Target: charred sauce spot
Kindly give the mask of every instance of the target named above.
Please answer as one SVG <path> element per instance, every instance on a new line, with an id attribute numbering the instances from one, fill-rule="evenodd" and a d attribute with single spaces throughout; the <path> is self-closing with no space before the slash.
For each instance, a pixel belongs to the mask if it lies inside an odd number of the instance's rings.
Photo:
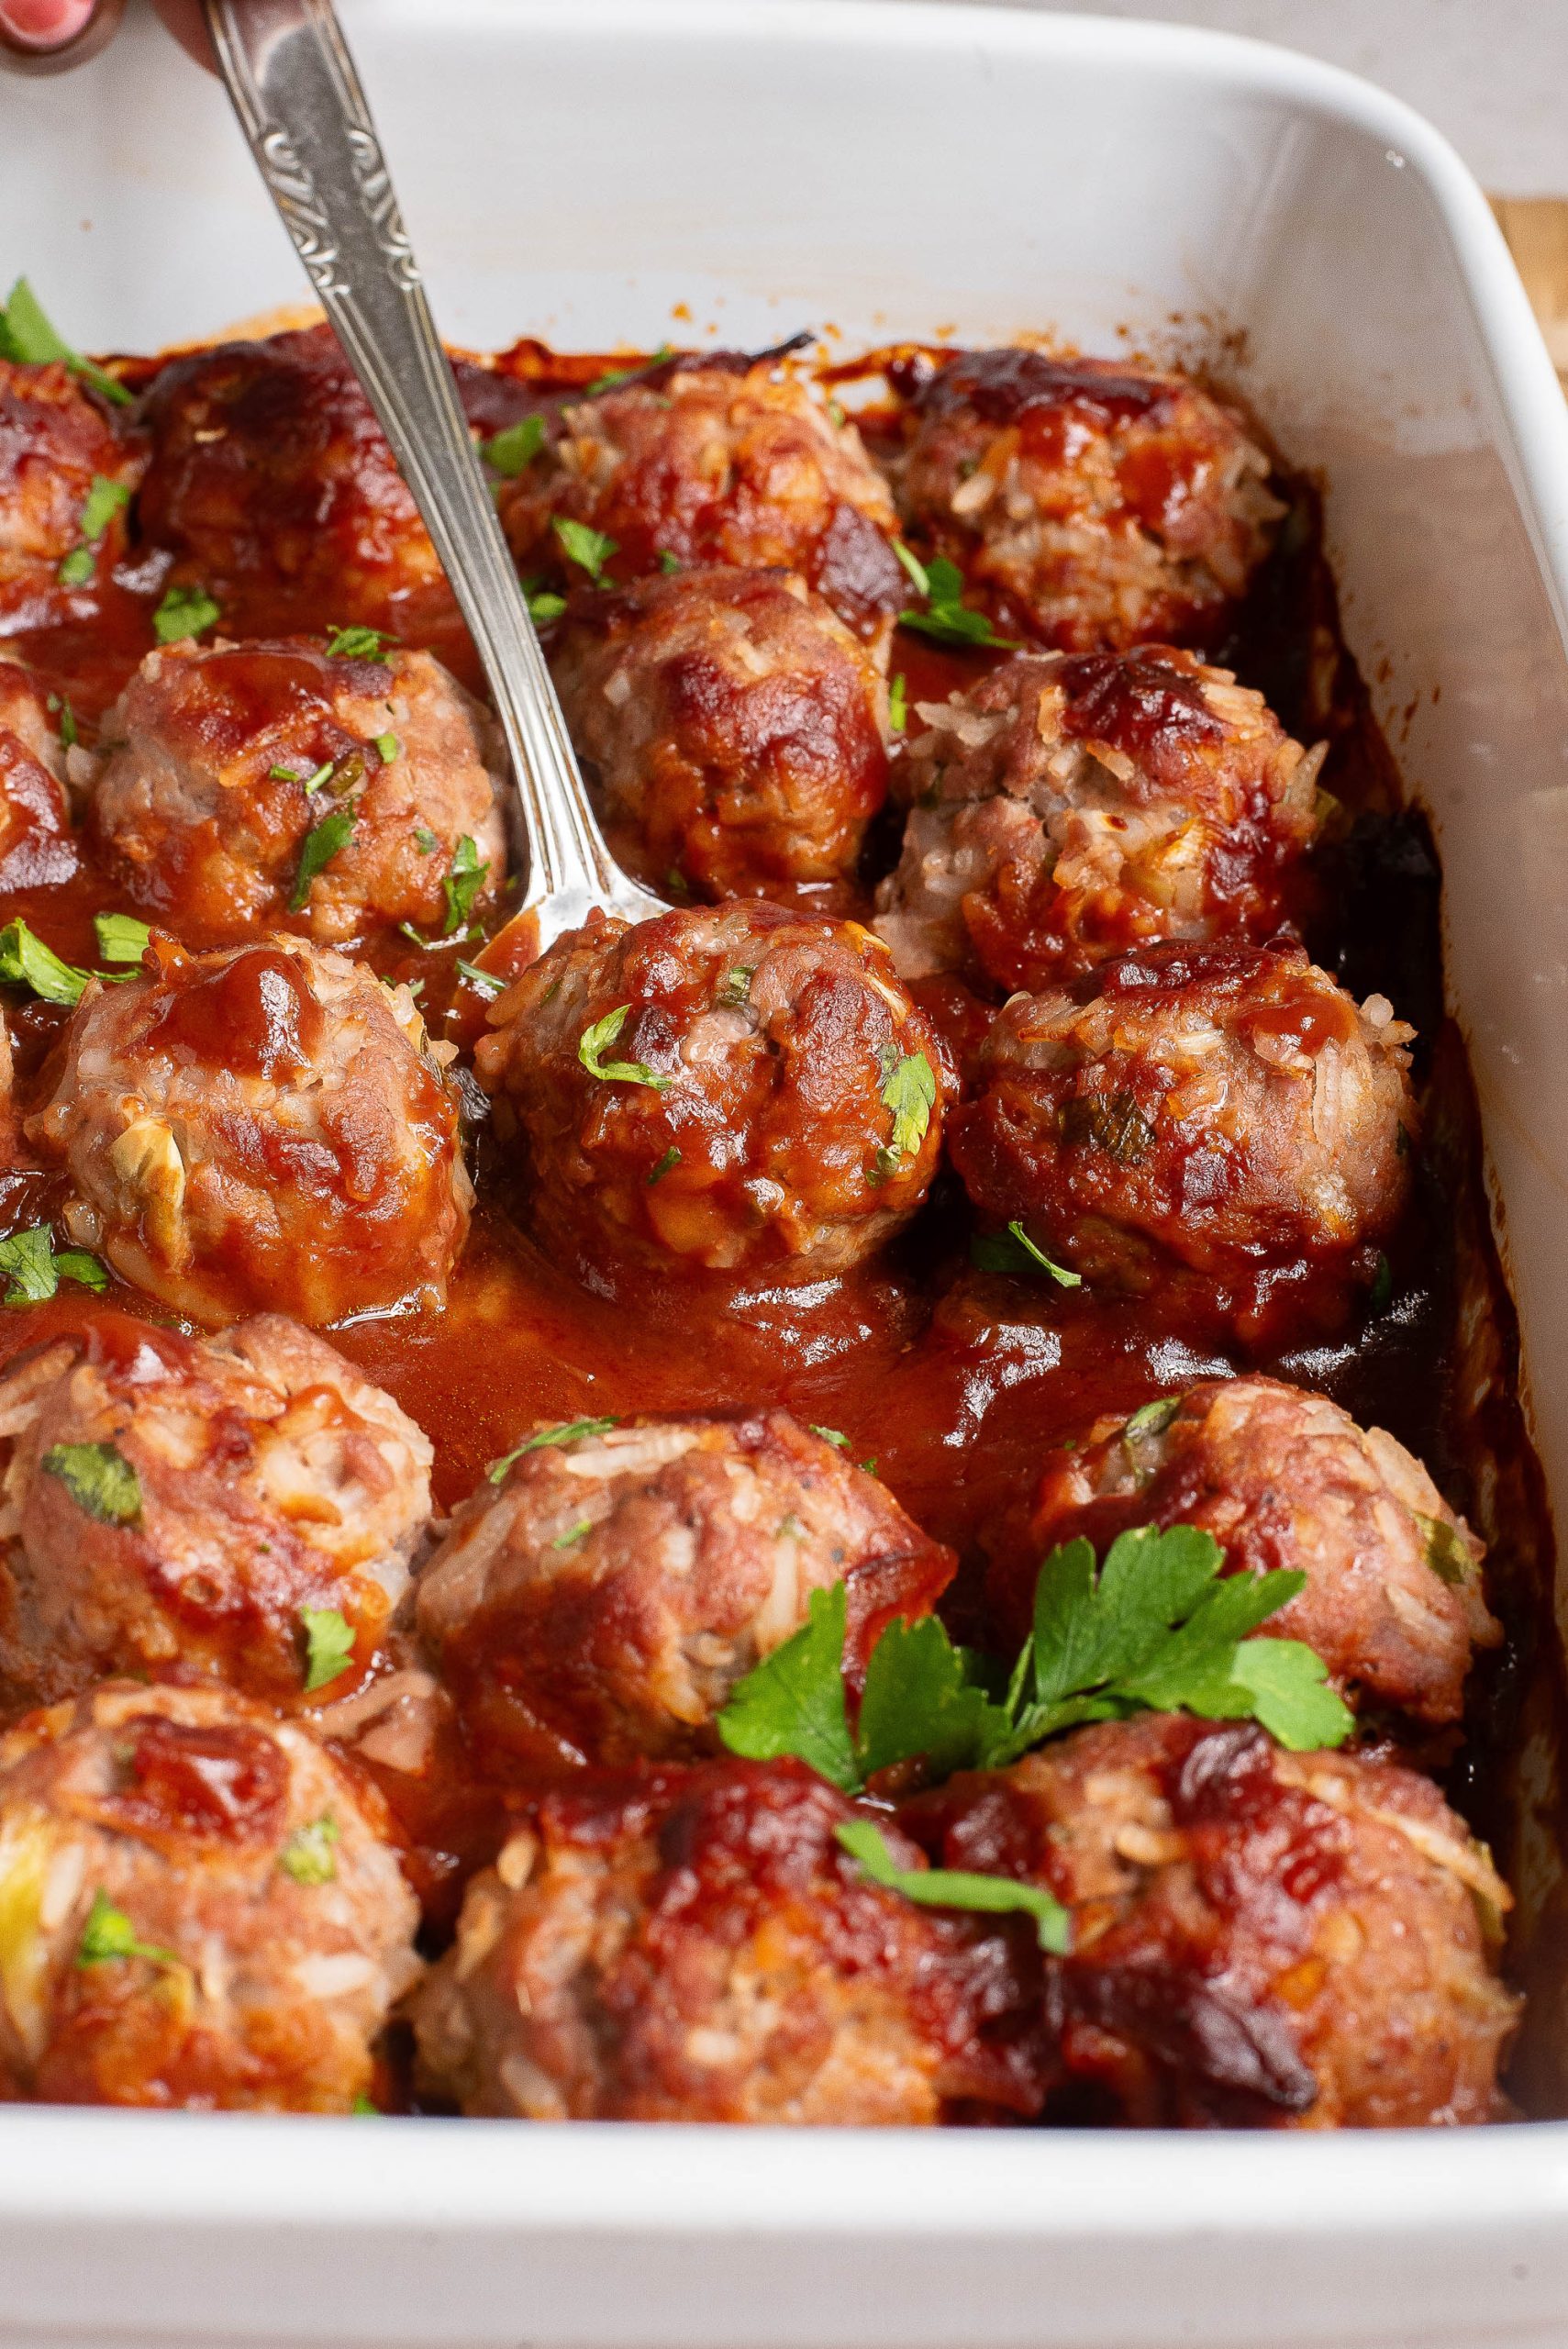
<path id="1" fill-rule="evenodd" d="M 1062 718 L 1062 731 L 1070 737 L 1101 740 L 1134 757 L 1148 761 L 1173 746 L 1223 740 L 1224 725 L 1207 706 L 1197 680 L 1151 650 L 1131 658 L 1093 653 L 1067 661 L 1057 678 L 1068 699 Z"/>
<path id="2" fill-rule="evenodd" d="M 1148 417 L 1170 402 L 1173 387 L 1159 379 L 1125 373 L 1090 362 L 1057 359 L 1040 351 L 1003 349 L 962 356 L 942 369 L 918 395 L 918 408 L 928 417 L 944 416 L 965 407 L 984 421 L 1003 425 L 1018 422 L 1033 410 L 1081 409 L 1105 429 Z"/>

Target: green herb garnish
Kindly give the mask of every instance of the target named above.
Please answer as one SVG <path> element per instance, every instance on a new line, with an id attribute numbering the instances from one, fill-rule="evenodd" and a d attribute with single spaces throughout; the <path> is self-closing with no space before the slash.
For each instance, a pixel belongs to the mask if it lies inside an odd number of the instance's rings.
<path id="1" fill-rule="evenodd" d="M 486 970 L 470 962 L 459 958 L 455 966 L 462 976 L 492 998 L 505 990 L 507 981 L 499 974 Z"/>
<path id="2" fill-rule="evenodd" d="M 484 460 L 492 471 L 505 478 L 516 478 L 544 445 L 546 427 L 543 417 L 536 413 L 524 417 L 495 434 L 482 445 Z"/>
<path id="3" fill-rule="evenodd" d="M 87 584 L 93 578 L 95 566 L 95 558 L 92 548 L 79 544 L 60 562 L 56 576 L 61 585 L 73 588 Z"/>
<path id="4" fill-rule="evenodd" d="M 0 315 L 0 357 L 27 365 L 59 362 L 117 405 L 131 405 L 133 396 L 124 384 L 67 344 L 49 320 L 25 276 L 17 280 Z"/>
<path id="5" fill-rule="evenodd" d="M 97 1889 L 77 1948 L 75 1962 L 81 1968 L 137 1958 L 161 1967 L 179 1967 L 183 1962 L 172 1952 L 139 1939 L 128 1917 L 111 1903 L 106 1892 Z"/>
<path id="6" fill-rule="evenodd" d="M 160 646 L 201 637 L 219 620 L 222 612 L 217 603 L 201 587 L 171 585 L 152 616 L 153 631 Z"/>
<path id="7" fill-rule="evenodd" d="M 95 542 L 102 537 L 117 513 L 129 504 L 131 494 L 128 485 L 99 474 L 95 473 L 78 519 L 78 529 L 83 541 Z"/>
<path id="8" fill-rule="evenodd" d="M 440 935 L 449 938 L 467 923 L 473 903 L 490 870 L 488 862 L 480 861 L 476 841 L 469 835 L 462 835 L 457 841 L 449 870 L 441 884 L 448 908 Z"/>
<path id="9" fill-rule="evenodd" d="M 138 918 L 119 913 L 99 913 L 94 917 L 98 951 L 104 962 L 117 964 L 139 964 L 150 940 L 150 926 Z"/>
<path id="10" fill-rule="evenodd" d="M 305 1693 L 313 1693 L 341 1676 L 352 1659 L 355 1633 L 339 1610 L 301 1608 L 299 1618 L 306 1642 Z"/>
<path id="11" fill-rule="evenodd" d="M 10 1308 L 50 1300 L 56 1293 L 61 1277 L 99 1294 L 107 1287 L 107 1275 L 95 1257 L 84 1251 L 70 1248 L 55 1252 L 50 1227 L 42 1225 L 21 1230 L 0 1241 L 0 1275 L 8 1280 L 0 1302 Z"/>
<path id="12" fill-rule="evenodd" d="M 1018 641 L 997 636 L 986 616 L 962 604 L 963 577 L 958 567 L 945 557 L 935 558 L 928 567 L 900 540 L 894 540 L 894 549 L 919 596 L 926 599 L 926 610 L 904 609 L 897 616 L 900 624 L 940 642 L 968 647 L 983 646 L 1010 650 L 1018 650 Z"/>
<path id="13" fill-rule="evenodd" d="M 79 1508 L 97 1521 L 117 1527 L 139 1527 L 142 1519 L 142 1500 L 136 1469 L 111 1442 L 56 1444 L 42 1454 L 41 1470 L 61 1482 Z"/>
<path id="14" fill-rule="evenodd" d="M 581 1519 L 550 1542 L 550 1546 L 552 1551 L 560 1551 L 575 1546 L 583 1541 L 594 1528 L 590 1519 Z"/>
<path id="15" fill-rule="evenodd" d="M 537 626 L 544 626 L 561 617 L 567 608 L 566 597 L 547 589 L 528 593 L 527 599 L 529 615 Z"/>
<path id="16" fill-rule="evenodd" d="M 889 1058 L 881 1096 L 882 1102 L 893 1114 L 892 1147 L 895 1159 L 917 1153 L 925 1140 L 937 1097 L 937 1081 L 928 1057 L 923 1052 Z"/>
<path id="17" fill-rule="evenodd" d="M 1083 1285 L 1083 1276 L 1055 1263 L 1037 1246 L 1018 1219 L 1010 1221 L 1003 1233 L 976 1235 L 971 1240 L 970 1260 L 977 1269 L 1030 1275 L 1044 1274 L 1064 1287 L 1076 1288 Z"/>
<path id="18" fill-rule="evenodd" d="M 398 756 L 402 746 L 396 735 L 389 731 L 380 735 L 374 739 L 374 746 L 384 764 L 391 764 Z"/>
<path id="19" fill-rule="evenodd" d="M 590 397 L 629 382 L 667 360 L 673 355 L 671 346 L 665 343 L 647 359 L 633 366 L 606 371 L 584 387 L 584 395 Z"/>
<path id="20" fill-rule="evenodd" d="M 902 733 L 906 728 L 907 712 L 906 678 L 903 673 L 898 673 L 893 678 L 889 691 L 888 716 L 890 730 Z"/>
<path id="21" fill-rule="evenodd" d="M 582 1441 L 601 1437 L 620 1423 L 615 1416 L 581 1419 L 572 1422 L 558 1424 L 538 1431 L 504 1455 L 491 1463 L 486 1472 L 488 1481 L 499 1485 L 517 1459 L 537 1450 L 569 1446 Z"/>
<path id="22" fill-rule="evenodd" d="M 1427 1564 L 1444 1584 L 1455 1587 L 1462 1586 L 1475 1573 L 1472 1555 L 1458 1530 L 1446 1520 L 1412 1512 L 1424 1542 Z"/>
<path id="23" fill-rule="evenodd" d="M 658 562 L 661 573 L 666 575 L 672 575 L 679 573 L 682 568 L 681 561 L 671 550 L 663 549 L 658 552 Z"/>
<path id="24" fill-rule="evenodd" d="M 351 626 L 335 629 L 331 634 L 327 648 L 328 658 L 380 662 L 384 645 L 395 641 L 388 633 L 365 626 Z"/>
<path id="25" fill-rule="evenodd" d="M 70 1007 L 77 1004 L 93 974 L 66 963 L 35 934 L 25 920 L 17 919 L 0 930 L 0 984 L 25 985 L 43 1000 Z"/>
<path id="26" fill-rule="evenodd" d="M 330 1814 L 325 1814 L 319 1819 L 295 1831 L 281 1852 L 278 1864 L 294 1881 L 303 1886 L 317 1886 L 334 1881 L 338 1873 L 334 1847 L 339 1840 L 339 1829 Z"/>
<path id="27" fill-rule="evenodd" d="M 353 833 L 358 809 L 351 804 L 335 809 L 315 825 L 303 841 L 295 881 L 287 904 L 289 912 L 297 913 L 305 908 L 314 880 L 348 843 Z"/>
<path id="28" fill-rule="evenodd" d="M 557 517 L 551 526 L 567 558 L 584 570 L 594 582 L 598 583 L 605 564 L 618 549 L 618 541 L 573 518 Z"/>
<path id="29" fill-rule="evenodd" d="M 671 1144 L 647 1176 L 646 1181 L 649 1187 L 655 1186 L 681 1161 L 682 1153 L 676 1145 Z"/>
<path id="30" fill-rule="evenodd" d="M 669 1075 L 656 1072 L 643 1062 L 605 1061 L 601 1057 L 606 1047 L 615 1042 L 623 1029 L 631 1008 L 629 1003 L 617 1008 L 582 1032 L 577 1052 L 580 1063 L 592 1076 L 602 1081 L 621 1081 L 645 1085 L 661 1092 L 668 1089 L 673 1081 Z"/>
<path id="31" fill-rule="evenodd" d="M 840 1823 L 835 1830 L 836 1840 L 872 1881 L 922 1906 L 997 1914 L 1021 1912 L 1033 1916 L 1040 1946 L 1051 1954 L 1064 1954 L 1071 1945 L 1071 1921 L 1067 1911 L 1047 1889 L 1006 1876 L 942 1869 L 899 1869 L 879 1828 L 870 1820 L 858 1819 Z"/>

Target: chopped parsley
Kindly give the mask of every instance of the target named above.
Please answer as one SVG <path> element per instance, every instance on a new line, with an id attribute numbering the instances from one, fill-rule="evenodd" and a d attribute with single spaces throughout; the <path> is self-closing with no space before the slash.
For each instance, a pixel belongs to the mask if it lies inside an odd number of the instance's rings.
<path id="1" fill-rule="evenodd" d="M 486 1471 L 488 1481 L 499 1485 L 517 1459 L 536 1450 L 571 1446 L 578 1442 L 601 1437 L 619 1424 L 619 1419 L 612 1415 L 557 1424 L 537 1431 L 512 1450 L 492 1463 Z"/>
<path id="2" fill-rule="evenodd" d="M 751 985 L 756 967 L 737 965 L 728 970 L 718 990 L 716 1001 L 719 1008 L 741 1008 L 749 1000 Z"/>
<path id="3" fill-rule="evenodd" d="M 581 1519 L 551 1541 L 550 1547 L 554 1551 L 560 1551 L 575 1546 L 583 1541 L 594 1528 L 590 1519 Z"/>
<path id="4" fill-rule="evenodd" d="M 540 590 L 527 594 L 527 601 L 529 616 L 537 626 L 544 626 L 560 618 L 567 608 L 565 597 L 552 591 Z"/>
<path id="5" fill-rule="evenodd" d="M 682 1161 L 682 1152 L 676 1145 L 672 1143 L 647 1176 L 647 1185 L 650 1188 L 657 1184 Z"/>
<path id="6" fill-rule="evenodd" d="M 93 549 L 85 545 L 79 545 L 69 552 L 59 564 L 56 576 L 61 585 L 72 588 L 87 584 L 95 574 L 95 560 Z"/>
<path id="7" fill-rule="evenodd" d="M 295 880 L 287 905 L 289 912 L 299 913 L 306 907 L 314 880 L 348 843 L 352 836 L 358 810 L 351 803 L 332 811 L 313 827 L 303 841 Z"/>
<path id="8" fill-rule="evenodd" d="M 1140 1407 L 1127 1419 L 1122 1433 L 1124 1442 L 1129 1439 L 1154 1438 L 1163 1433 L 1182 1409 L 1183 1397 L 1179 1394 L 1153 1399 Z"/>
<path id="9" fill-rule="evenodd" d="M 117 405 L 131 405 L 133 395 L 125 385 L 64 341 L 47 317 L 25 276 L 17 278 L 0 314 L 0 357 L 27 365 L 58 362 Z"/>
<path id="10" fill-rule="evenodd" d="M 449 938 L 466 925 L 476 897 L 490 870 L 489 863 L 480 861 L 476 841 L 469 835 L 462 835 L 456 844 L 449 870 L 441 884 L 447 909 L 440 935 Z"/>
<path id="11" fill-rule="evenodd" d="M 6 1307 L 18 1307 L 48 1300 L 55 1296 L 61 1277 L 97 1293 L 107 1287 L 107 1274 L 95 1257 L 76 1248 L 55 1251 L 50 1228 L 40 1224 L 0 1240 L 0 1275 L 8 1280 L 0 1300 Z"/>
<path id="12" fill-rule="evenodd" d="M 416 827 L 414 836 L 416 844 L 422 855 L 428 856 L 435 852 L 439 843 L 434 831 L 425 825 Z"/>
<path id="13" fill-rule="evenodd" d="M 139 1939 L 129 1918 L 111 1903 L 105 1890 L 97 1889 L 77 1948 L 75 1963 L 81 1968 L 137 1958 L 161 1967 L 179 1967 L 182 1962 L 173 1953 Z"/>
<path id="14" fill-rule="evenodd" d="M 339 1829 L 330 1814 L 324 1814 L 321 1818 L 293 1831 L 280 1854 L 279 1865 L 295 1882 L 308 1887 L 329 1883 L 337 1877 L 337 1863 L 333 1847 L 339 1842 Z"/>
<path id="15" fill-rule="evenodd" d="M 926 608 L 921 612 L 908 607 L 898 614 L 899 623 L 939 642 L 960 646 L 1018 650 L 1017 640 L 1004 639 L 995 632 L 986 616 L 962 604 L 963 577 L 957 566 L 945 557 L 936 557 L 928 567 L 900 540 L 894 540 L 894 549 L 918 595 L 925 599 Z"/>
<path id="16" fill-rule="evenodd" d="M 505 978 L 476 964 L 459 958 L 456 964 L 457 970 L 463 978 L 492 998 L 504 991 L 508 982 Z"/>
<path id="17" fill-rule="evenodd" d="M 551 526 L 567 558 L 584 571 L 593 581 L 598 583 L 605 564 L 618 549 L 618 541 L 571 518 L 556 517 Z"/>
<path id="18" fill-rule="evenodd" d="M 670 549 L 661 549 L 658 554 L 658 562 L 661 573 L 669 575 L 678 573 L 682 568 L 681 560 Z"/>
<path id="19" fill-rule="evenodd" d="M 1029 1238 L 1021 1222 L 1014 1219 L 1001 1234 L 975 1235 L 970 1244 L 971 1262 L 977 1269 L 1035 1275 L 1044 1273 L 1063 1287 L 1075 1288 L 1083 1286 L 1083 1276 L 1055 1263 Z"/>
<path id="20" fill-rule="evenodd" d="M 584 385 L 584 396 L 592 397 L 605 391 L 623 385 L 667 360 L 673 355 L 672 347 L 664 342 L 648 358 L 632 366 L 607 370 Z"/>
<path id="21" fill-rule="evenodd" d="M 59 714 L 58 734 L 61 747 L 68 750 L 77 745 L 79 739 L 77 723 L 70 698 L 50 694 L 47 706 L 50 712 Z"/>
<path id="22" fill-rule="evenodd" d="M 153 632 L 160 646 L 199 638 L 217 622 L 221 616 L 220 607 L 202 587 L 171 585 L 152 615 Z"/>
<path id="23" fill-rule="evenodd" d="M 811 1431 L 836 1448 L 848 1452 L 850 1448 L 850 1438 L 842 1431 L 828 1426 L 815 1423 L 808 1423 Z"/>
<path id="24" fill-rule="evenodd" d="M 937 1097 L 937 1081 L 928 1057 L 923 1052 L 887 1057 L 881 1099 L 892 1114 L 891 1164 L 884 1167 L 881 1162 L 890 1154 L 886 1152 L 879 1153 L 879 1173 L 891 1174 L 903 1157 L 917 1154 L 925 1140 Z"/>
<path id="25" fill-rule="evenodd" d="M 150 940 L 150 926 L 138 918 L 119 913 L 100 913 L 93 917 L 99 954 L 106 963 L 117 964 L 139 964 Z"/>
<path id="26" fill-rule="evenodd" d="M 1136 1163 L 1146 1155 L 1153 1141 L 1153 1130 L 1130 1092 L 1123 1090 L 1112 1095 L 1096 1094 L 1079 1097 L 1067 1103 L 1062 1118 L 1063 1138 L 1070 1145 L 1101 1149 L 1119 1163 Z"/>
<path id="27" fill-rule="evenodd" d="M 995 1914 L 1020 1912 L 1033 1916 L 1040 1946 L 1051 1954 L 1064 1954 L 1072 1944 L 1069 1913 L 1046 1888 L 1003 1876 L 931 1868 L 906 1870 L 898 1867 L 880 1829 L 867 1818 L 841 1822 L 835 1831 L 837 1842 L 870 1880 L 920 1905 Z"/>
<path id="28" fill-rule="evenodd" d="M 619 1006 L 584 1030 L 578 1047 L 579 1061 L 591 1076 L 602 1081 L 621 1081 L 645 1085 L 660 1092 L 667 1090 L 673 1080 L 667 1074 L 658 1073 L 642 1062 L 604 1061 L 602 1055 L 606 1047 L 614 1043 L 624 1027 L 631 1007 L 628 1004 Z"/>
<path id="29" fill-rule="evenodd" d="M 906 682 L 903 673 L 898 673 L 893 678 L 889 692 L 888 717 L 890 730 L 902 733 L 906 729 L 907 718 Z"/>
<path id="30" fill-rule="evenodd" d="M 396 735 L 388 730 L 374 739 L 374 746 L 384 764 L 390 764 L 400 755 L 401 744 Z"/>
<path id="31" fill-rule="evenodd" d="M 299 1618 L 306 1642 L 305 1693 L 311 1694 L 340 1677 L 352 1659 L 355 1633 L 339 1610 L 301 1608 Z"/>
<path id="32" fill-rule="evenodd" d="M 1441 1581 L 1451 1586 L 1461 1586 L 1473 1576 L 1474 1569 L 1471 1554 L 1456 1527 L 1447 1520 L 1412 1512 L 1424 1542 L 1427 1564 Z"/>
<path id="33" fill-rule="evenodd" d="M 1041 1566 L 1036 1591 L 1034 1629 L 1015 1664 L 1004 1698 L 995 1698 L 983 1661 L 951 1642 L 939 1618 L 890 1624 L 871 1652 L 856 1729 L 850 1731 L 841 1676 L 847 1600 L 842 1584 L 811 1593 L 807 1623 L 740 1681 L 717 1723 L 728 1750 L 758 1760 L 796 1754 L 845 1792 L 857 1792 L 875 1772 L 922 1756 L 935 1776 L 963 1767 L 1003 1767 L 1042 1741 L 1089 1721 L 1126 1718 L 1140 1710 L 1185 1710 L 1208 1719 L 1254 1719 L 1293 1751 L 1338 1746 L 1354 1724 L 1314 1651 L 1296 1641 L 1249 1636 L 1305 1586 L 1298 1571 L 1219 1577 L 1224 1554 L 1210 1536 L 1191 1526 L 1136 1529 L 1118 1536 L 1097 1568 L 1093 1547 L 1082 1539 L 1054 1550 Z"/>
<path id="34" fill-rule="evenodd" d="M 69 1007 L 77 1004 L 93 974 L 64 963 L 30 928 L 25 920 L 17 919 L 0 930 L 0 984 L 24 985 L 43 1000 Z"/>
<path id="35" fill-rule="evenodd" d="M 546 429 L 543 416 L 536 413 L 526 416 L 490 437 L 483 445 L 484 460 L 493 472 L 506 479 L 518 476 L 544 445 Z"/>
<path id="36" fill-rule="evenodd" d="M 113 1442 L 54 1444 L 44 1453 L 40 1464 L 42 1472 L 61 1481 L 78 1508 L 96 1520 L 115 1527 L 138 1528 L 142 1521 L 142 1499 L 136 1469 Z"/>
<path id="37" fill-rule="evenodd" d="M 388 633 L 365 626 L 350 626 L 332 630 L 327 648 L 328 657 L 349 660 L 380 661 L 384 646 L 395 640 Z"/>

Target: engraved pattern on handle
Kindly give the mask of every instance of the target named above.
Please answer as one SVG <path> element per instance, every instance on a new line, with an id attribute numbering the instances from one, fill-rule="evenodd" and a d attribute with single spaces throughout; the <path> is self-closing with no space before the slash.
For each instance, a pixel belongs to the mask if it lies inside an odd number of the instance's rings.
<path id="1" fill-rule="evenodd" d="M 611 858 L 588 802 L 565 725 L 434 324 L 370 111 L 329 0 L 205 0 L 218 64 L 261 176 L 383 429 L 435 546 L 484 667 L 513 763 L 530 854 L 523 907 L 539 913 L 540 947 L 598 905 L 634 921 L 665 910 L 662 902 L 631 882 Z"/>

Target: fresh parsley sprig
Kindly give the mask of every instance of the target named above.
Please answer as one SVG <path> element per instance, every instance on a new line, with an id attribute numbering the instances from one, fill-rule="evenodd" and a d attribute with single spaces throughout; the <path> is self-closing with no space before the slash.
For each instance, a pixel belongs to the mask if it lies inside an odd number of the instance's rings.
<path id="1" fill-rule="evenodd" d="M 898 614 L 899 624 L 939 642 L 959 646 L 1018 650 L 1018 641 L 998 636 L 984 615 L 962 602 L 963 577 L 957 566 L 945 557 L 936 557 L 926 566 L 902 540 L 894 540 L 894 550 L 926 607 L 923 611 L 906 607 Z"/>
<path id="2" fill-rule="evenodd" d="M 312 1694 L 339 1678 L 353 1660 L 355 1631 L 339 1610 L 303 1607 L 298 1614 L 306 1643 L 305 1694 Z"/>
<path id="3" fill-rule="evenodd" d="M 440 935 L 450 937 L 466 926 L 475 900 L 490 871 L 489 862 L 481 860 L 474 838 L 465 834 L 457 840 L 448 872 L 441 883 L 447 908 Z"/>
<path id="4" fill-rule="evenodd" d="M 139 918 L 117 912 L 100 912 L 93 917 L 99 953 L 105 963 L 122 965 L 139 965 L 150 940 L 150 927 Z"/>
<path id="5" fill-rule="evenodd" d="M 879 1828 L 869 1819 L 842 1821 L 835 1830 L 836 1840 L 872 1881 L 919 1905 L 996 1914 L 1022 1912 L 1033 1916 L 1040 1946 L 1050 1954 L 1065 1954 L 1071 1945 L 1071 1920 L 1065 1909 L 1045 1887 L 998 1875 L 931 1868 L 906 1870 L 899 1868 Z"/>
<path id="6" fill-rule="evenodd" d="M 605 1061 L 602 1053 L 618 1038 L 632 1007 L 622 1004 L 585 1029 L 579 1041 L 578 1058 L 590 1075 L 601 1081 L 620 1081 L 644 1085 L 660 1092 L 668 1090 L 673 1081 L 669 1074 L 658 1073 L 643 1062 Z"/>
<path id="7" fill-rule="evenodd" d="M 315 879 L 352 838 L 358 809 L 351 801 L 326 816 L 306 833 L 302 842 L 295 883 L 287 902 L 287 909 L 294 914 L 305 910 Z"/>
<path id="8" fill-rule="evenodd" d="M 603 1436 L 620 1423 L 615 1416 L 579 1419 L 572 1422 L 556 1424 L 536 1431 L 522 1442 L 490 1464 L 486 1473 L 488 1481 L 499 1485 L 517 1459 L 536 1450 L 569 1447 L 576 1442 Z"/>
<path id="9" fill-rule="evenodd" d="M 998 1234 L 976 1234 L 970 1242 L 970 1260 L 976 1269 L 1003 1272 L 1026 1276 L 1047 1275 L 1060 1286 L 1071 1289 L 1082 1286 L 1084 1276 L 1053 1262 L 1029 1237 L 1020 1221 L 1014 1219 Z"/>
<path id="10" fill-rule="evenodd" d="M 18 918 L 0 929 L 0 985 L 23 985 L 43 1000 L 72 1008 L 78 1003 L 93 974 L 66 963 L 33 931 L 25 920 Z"/>
<path id="11" fill-rule="evenodd" d="M 26 277 L 17 278 L 0 314 L 0 356 L 17 363 L 38 364 L 58 362 L 116 405 L 130 405 L 134 396 L 125 385 L 65 342 L 47 317 Z"/>
<path id="12" fill-rule="evenodd" d="M 61 1279 L 67 1279 L 97 1294 L 106 1289 L 108 1275 L 100 1263 L 90 1252 L 72 1248 L 55 1251 L 50 1227 L 42 1224 L 24 1230 L 0 1240 L 0 1276 L 8 1282 L 0 1297 L 0 1304 L 12 1308 L 47 1301 L 56 1295 Z"/>
<path id="13" fill-rule="evenodd" d="M 151 616 L 153 630 L 158 645 L 164 646 L 200 637 L 214 626 L 221 617 L 221 607 L 205 589 L 193 585 L 171 585 Z"/>
<path id="14" fill-rule="evenodd" d="M 618 550 L 618 542 L 611 537 L 571 518 L 555 517 L 551 526 L 567 559 L 584 570 L 591 580 L 598 584 L 606 563 Z"/>

